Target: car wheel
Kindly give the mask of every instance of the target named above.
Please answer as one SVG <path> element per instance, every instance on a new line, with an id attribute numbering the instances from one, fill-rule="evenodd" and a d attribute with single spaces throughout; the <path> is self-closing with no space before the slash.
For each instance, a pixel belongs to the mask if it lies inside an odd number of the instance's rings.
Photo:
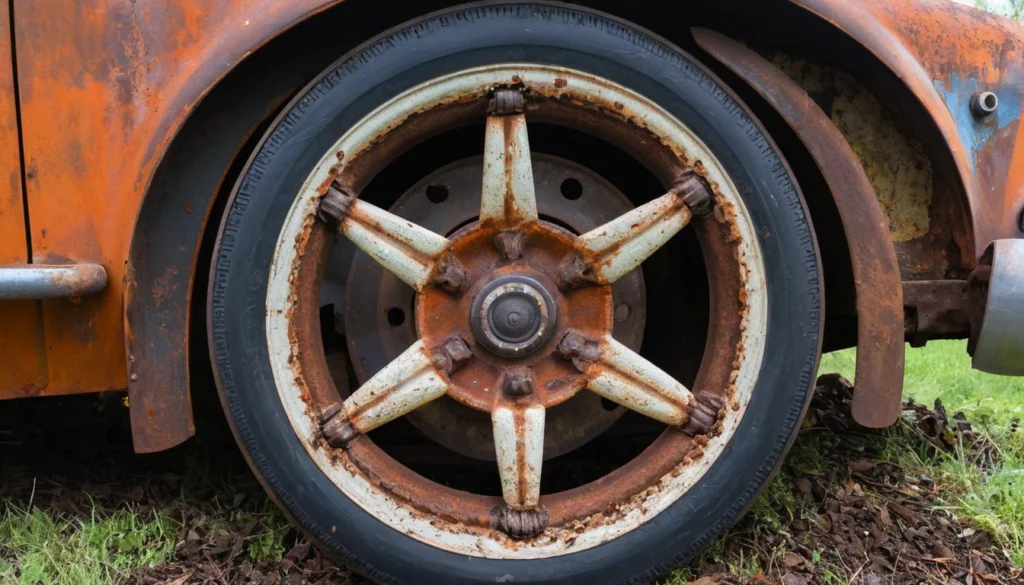
<path id="1" fill-rule="evenodd" d="M 641 583 L 691 557 L 738 518 L 769 479 L 800 425 L 820 354 L 822 295 L 819 261 L 812 226 L 794 179 L 775 146 L 741 103 L 694 59 L 648 32 L 603 15 L 564 5 L 517 3 L 457 8 L 423 18 L 380 36 L 344 57 L 307 88 L 273 124 L 243 172 L 225 213 L 212 265 L 209 332 L 219 387 L 238 441 L 270 495 L 328 554 L 379 581 L 409 583 Z"/>

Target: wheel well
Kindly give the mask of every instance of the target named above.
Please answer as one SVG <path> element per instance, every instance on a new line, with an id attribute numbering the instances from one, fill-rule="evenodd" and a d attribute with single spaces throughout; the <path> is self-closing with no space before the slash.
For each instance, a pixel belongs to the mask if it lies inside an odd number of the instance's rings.
<path id="1" fill-rule="evenodd" d="M 434 10 L 459 3 L 441 0 L 393 2 L 384 10 L 371 0 L 347 0 L 306 20 L 253 52 L 212 89 L 191 114 L 160 163 L 140 211 L 129 261 L 130 286 L 126 294 L 127 344 L 130 367 L 139 362 L 147 365 L 133 370 L 150 382 L 132 385 L 132 420 L 137 450 L 152 451 L 173 446 L 193 433 L 189 387 L 211 386 L 205 330 L 208 269 L 223 207 L 236 179 L 263 132 L 284 105 L 317 74 L 356 45 L 389 28 Z M 968 241 L 963 200 L 949 175 L 955 167 L 931 118 L 894 74 L 854 40 L 837 34 L 827 23 L 783 0 L 754 3 L 729 0 L 700 7 L 590 0 L 578 3 L 601 10 L 651 29 L 706 63 L 753 110 L 786 156 L 805 194 L 821 248 L 827 302 L 825 350 L 851 346 L 856 339 L 853 281 L 846 241 L 837 210 L 822 177 L 797 137 L 757 96 L 711 60 L 703 58 L 688 32 L 692 26 L 706 26 L 758 45 L 805 55 L 813 47 L 815 54 L 870 82 L 870 89 L 904 126 L 901 131 L 925 144 L 935 172 L 935 193 L 930 212 L 939 218 L 941 243 L 918 247 L 920 253 L 942 256 L 920 265 L 939 266 L 944 276 L 958 275 L 972 251 L 959 249 L 957 242 Z M 904 274 L 904 279 L 935 277 L 930 274 Z"/>

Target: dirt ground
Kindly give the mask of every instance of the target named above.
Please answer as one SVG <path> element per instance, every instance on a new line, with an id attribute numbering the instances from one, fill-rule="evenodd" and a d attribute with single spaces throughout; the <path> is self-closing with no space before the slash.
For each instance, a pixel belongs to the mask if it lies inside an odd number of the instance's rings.
<path id="1" fill-rule="evenodd" d="M 130 508 L 143 520 L 161 511 L 179 523 L 169 558 L 158 566 L 138 569 L 127 580 L 139 584 L 357 584 L 364 580 L 327 560 L 272 508 L 238 452 L 217 407 L 204 409 L 214 414 L 199 422 L 199 437 L 169 452 L 144 457 L 132 453 L 127 411 L 120 394 L 6 402 L 0 411 L 0 508 L 35 509 L 78 519 Z M 988 533 L 962 523 L 953 513 L 933 504 L 934 479 L 902 469 L 888 451 L 892 431 L 867 431 L 855 426 L 848 417 L 851 387 L 836 375 L 822 378 L 803 431 L 779 476 L 749 514 L 720 542 L 688 566 L 665 578 L 665 583 L 781 583 L 785 585 L 860 583 L 871 585 L 942 583 L 969 585 L 1024 583 L 1020 570 L 1014 569 Z M 998 465 L 998 451 L 972 430 L 968 421 L 936 408 L 907 404 L 905 431 L 922 451 L 962 452 L 968 465 Z"/>

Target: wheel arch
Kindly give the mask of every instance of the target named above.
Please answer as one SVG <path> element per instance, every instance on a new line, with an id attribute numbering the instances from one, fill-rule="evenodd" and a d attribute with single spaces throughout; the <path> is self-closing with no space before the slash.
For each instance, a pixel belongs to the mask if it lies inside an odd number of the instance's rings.
<path id="1" fill-rule="evenodd" d="M 205 306 L 209 262 L 221 212 L 241 168 L 269 123 L 297 92 L 339 56 L 375 33 L 413 16 L 408 8 L 381 13 L 367 0 L 310 0 L 266 13 L 261 27 L 250 30 L 224 29 L 225 39 L 217 45 L 236 59 L 225 58 L 213 51 L 184 88 L 168 101 L 189 115 L 164 120 L 164 139 L 150 149 L 155 167 L 137 214 L 127 261 L 123 310 L 133 442 L 137 452 L 156 452 L 175 446 L 195 433 L 190 386 L 212 380 L 205 342 Z"/>
<path id="2" fill-rule="evenodd" d="M 140 183 L 148 184 L 133 227 L 126 272 L 123 307 L 133 435 L 138 452 L 158 451 L 178 444 L 194 433 L 189 385 L 189 339 L 203 336 L 194 323 L 193 299 L 205 299 L 206 258 L 203 244 L 216 229 L 218 206 L 233 180 L 232 171 L 245 159 L 262 126 L 309 78 L 358 42 L 408 18 L 454 2 L 400 3 L 385 11 L 365 0 L 309 0 L 277 5 L 251 24 L 222 28 L 196 71 L 167 102 L 167 113 L 148 150 L 151 173 L 140 172 Z M 942 69 L 947 63 L 922 64 L 923 54 L 899 30 L 900 19 L 926 19 L 928 10 L 964 11 L 933 0 L 917 0 L 904 9 L 886 12 L 873 0 L 868 8 L 830 0 L 778 0 L 755 5 L 739 0 L 701 9 L 675 19 L 666 17 L 659 7 L 627 7 L 605 0 L 584 3 L 638 23 L 695 53 L 689 26 L 723 22 L 714 12 L 742 7 L 747 17 L 739 29 L 757 27 L 766 13 L 801 14 L 800 20 L 814 25 L 808 28 L 794 27 L 783 34 L 800 37 L 788 41 L 810 44 L 837 33 L 871 62 L 864 69 L 876 72 L 878 92 L 893 88 L 898 109 L 909 109 L 920 133 L 933 147 L 933 158 L 948 165 L 953 202 L 963 223 L 952 227 L 965 269 L 973 263 L 978 241 L 1016 229 L 1006 210 L 1019 208 L 1018 198 L 1009 197 L 1013 188 L 1024 194 L 1024 176 L 1006 178 L 1012 161 L 1024 162 L 1024 138 L 1012 152 L 1016 134 L 998 133 L 979 155 L 998 150 L 987 164 L 1005 163 L 1001 169 L 1007 198 L 998 197 L 995 186 L 981 183 L 965 144 L 962 128 L 970 128 L 970 112 L 950 111 L 947 96 L 956 104 L 954 91 L 944 96 L 928 72 Z M 269 77 L 261 67 L 299 54 L 299 46 L 310 41 L 309 28 L 333 24 L 353 35 L 340 44 L 321 41 L 321 52 L 301 51 L 310 70 L 280 67 L 290 77 L 274 89 L 265 86 Z M 1004 56 L 973 51 L 968 65 L 979 69 L 997 62 L 1005 76 L 1024 70 L 1018 53 L 1015 67 Z M 946 44 L 968 34 L 968 26 L 983 26 L 1012 40 L 1009 27 L 973 11 Z M 1019 114 L 1022 89 L 1003 88 L 1000 98 Z M 252 97 L 246 116 L 229 106 L 231 96 L 241 93 Z M 235 117 L 231 132 L 213 132 L 216 123 Z M 190 174 L 201 168 L 190 187 L 177 175 Z"/>

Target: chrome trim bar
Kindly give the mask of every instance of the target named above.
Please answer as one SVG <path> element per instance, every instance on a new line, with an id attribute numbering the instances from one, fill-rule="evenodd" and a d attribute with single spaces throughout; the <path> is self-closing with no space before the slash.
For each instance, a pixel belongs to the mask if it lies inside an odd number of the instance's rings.
<path id="1" fill-rule="evenodd" d="M 94 264 L 46 265 L 23 264 L 19 265 L 0 265 L 0 300 L 21 300 L 80 297 L 96 294 L 104 290 L 107 284 L 107 276 L 104 267 Z"/>

